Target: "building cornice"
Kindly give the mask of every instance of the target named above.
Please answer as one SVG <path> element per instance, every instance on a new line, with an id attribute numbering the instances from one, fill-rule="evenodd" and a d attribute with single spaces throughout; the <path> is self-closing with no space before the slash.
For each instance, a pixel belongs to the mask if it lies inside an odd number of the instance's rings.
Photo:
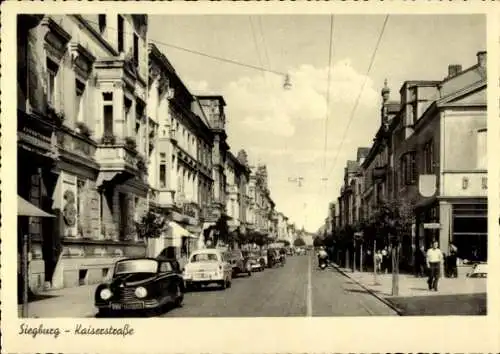
<path id="1" fill-rule="evenodd" d="M 118 56 L 119 54 L 111 45 L 111 44 L 106 41 L 99 32 L 95 29 L 84 19 L 82 15 L 69 15 L 78 21 L 87 31 L 91 33 L 96 40 L 104 47 L 107 49 L 112 56 Z"/>

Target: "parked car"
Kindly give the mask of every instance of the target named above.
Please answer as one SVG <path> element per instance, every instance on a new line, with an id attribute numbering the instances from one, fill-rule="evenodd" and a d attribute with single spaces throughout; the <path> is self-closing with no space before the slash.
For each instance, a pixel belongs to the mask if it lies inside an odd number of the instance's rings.
<path id="1" fill-rule="evenodd" d="M 280 257 L 280 261 L 283 266 L 286 262 L 287 250 L 285 248 L 282 248 L 278 249 L 278 250 Z"/>
<path id="2" fill-rule="evenodd" d="M 295 254 L 298 255 L 305 255 L 306 253 L 306 252 L 305 248 L 299 247 L 298 246 L 295 250 Z"/>
<path id="3" fill-rule="evenodd" d="M 179 265 L 176 260 L 168 259 L 140 258 L 130 258 L 116 261 L 111 281 L 98 285 L 95 292 L 95 307 L 97 307 L 99 316 L 108 316 L 117 312 L 138 311 L 156 313 L 164 310 L 168 305 L 181 306 L 184 296 L 185 287 Z"/>
<path id="4" fill-rule="evenodd" d="M 277 249 L 272 248 L 267 250 L 268 266 L 268 268 L 272 268 L 276 266 L 280 266 L 282 265 L 281 261 L 281 257 Z"/>
<path id="5" fill-rule="evenodd" d="M 243 256 L 245 260 L 250 266 L 251 271 L 262 271 L 265 269 L 265 265 L 264 265 L 260 262 L 261 258 L 259 254 L 257 252 L 251 251 L 242 251 Z"/>
<path id="6" fill-rule="evenodd" d="M 241 274 L 246 274 L 249 276 L 251 276 L 252 265 L 253 261 L 246 260 L 241 250 L 231 250 L 233 251 L 229 251 L 230 262 L 232 266 L 233 270 L 233 277 L 238 275 Z"/>
<path id="7" fill-rule="evenodd" d="M 474 265 L 470 273 L 467 274 L 467 277 L 474 278 L 486 278 L 488 273 L 488 268 L 486 263 L 478 263 Z"/>
<path id="8" fill-rule="evenodd" d="M 267 251 L 265 250 L 259 250 L 261 251 L 257 251 L 258 259 L 259 263 L 262 265 L 263 269 L 267 268 L 268 266 L 268 262 Z"/>
<path id="9" fill-rule="evenodd" d="M 217 283 L 223 290 L 231 286 L 232 278 L 232 268 L 227 255 L 224 251 L 216 249 L 201 249 L 193 252 L 184 268 L 183 277 L 186 285 L 186 289 L 192 289 L 201 286 Z"/>

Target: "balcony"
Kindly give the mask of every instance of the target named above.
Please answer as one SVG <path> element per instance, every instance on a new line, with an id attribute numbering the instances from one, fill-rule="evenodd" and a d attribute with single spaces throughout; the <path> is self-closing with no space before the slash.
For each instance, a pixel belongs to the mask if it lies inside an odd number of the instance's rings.
<path id="1" fill-rule="evenodd" d="M 160 190 L 158 193 L 157 201 L 160 206 L 165 207 L 170 207 L 174 206 L 175 202 L 175 191 L 171 190 Z"/>
<path id="2" fill-rule="evenodd" d="M 131 178 L 140 177 L 145 178 L 144 169 L 142 165 L 144 161 L 138 154 L 137 152 L 127 147 L 124 142 L 116 143 L 112 139 L 106 143 L 98 144 L 95 156 L 96 161 L 100 164 L 100 175 L 98 178 L 98 186 L 106 181 L 109 182 L 119 177 L 120 181 L 122 182 Z"/>
<path id="3" fill-rule="evenodd" d="M 235 185 L 228 185 L 226 188 L 226 193 L 229 194 L 238 194 L 238 187 Z"/>
<path id="4" fill-rule="evenodd" d="M 388 170 L 387 166 L 382 166 L 380 167 L 375 167 L 372 171 L 372 177 L 374 181 L 385 181 L 386 177 L 387 179 L 387 174 Z"/>
<path id="5" fill-rule="evenodd" d="M 178 140 L 177 137 L 177 133 L 175 129 L 170 129 L 169 133 L 169 137 L 172 142 L 176 144 Z"/>

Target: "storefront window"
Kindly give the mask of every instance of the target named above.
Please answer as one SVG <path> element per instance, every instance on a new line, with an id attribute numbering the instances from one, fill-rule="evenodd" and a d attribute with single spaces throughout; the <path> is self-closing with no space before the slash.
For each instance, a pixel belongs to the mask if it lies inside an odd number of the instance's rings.
<path id="1" fill-rule="evenodd" d="M 487 221 L 487 204 L 472 204 L 470 205 L 455 205 L 453 212 L 453 237 L 452 242 L 457 248 L 458 257 L 471 261 L 487 261 L 487 234 L 488 230 Z"/>

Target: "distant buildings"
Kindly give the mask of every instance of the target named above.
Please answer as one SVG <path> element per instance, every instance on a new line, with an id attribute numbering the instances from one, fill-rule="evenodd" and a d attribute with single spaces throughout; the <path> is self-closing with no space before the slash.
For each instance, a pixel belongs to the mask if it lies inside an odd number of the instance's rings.
<path id="1" fill-rule="evenodd" d="M 421 247 L 429 248 L 432 240 L 438 240 L 443 251 L 447 253 L 450 244 L 455 244 L 461 259 L 485 261 L 487 257 L 487 157 L 486 138 L 487 126 L 486 111 L 487 107 L 486 88 L 486 52 L 478 52 L 476 64 L 464 70 L 460 65 L 449 65 L 447 76 L 443 80 L 429 81 L 407 81 L 401 86 L 399 101 L 390 101 L 390 89 L 385 85 L 382 92 L 381 122 L 373 143 L 367 154 L 365 148 L 358 149 L 358 161 L 348 161 L 345 169 L 344 182 L 337 201 L 340 227 L 353 226 L 360 221 L 368 221 L 383 203 L 397 201 L 401 208 L 408 208 L 412 214 L 412 227 L 402 235 L 402 261 L 411 267 L 415 250 Z"/>

